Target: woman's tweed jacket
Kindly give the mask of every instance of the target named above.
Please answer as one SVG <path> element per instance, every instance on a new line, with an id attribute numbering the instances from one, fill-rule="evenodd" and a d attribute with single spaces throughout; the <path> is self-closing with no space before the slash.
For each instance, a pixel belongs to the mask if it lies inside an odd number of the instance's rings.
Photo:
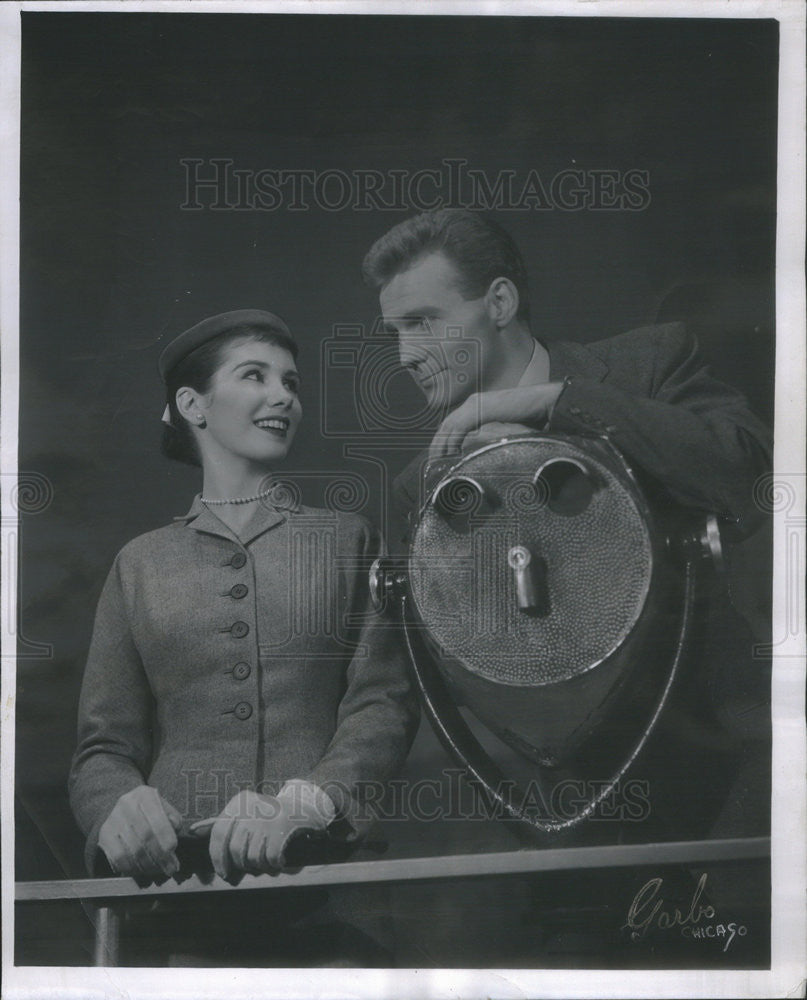
<path id="1" fill-rule="evenodd" d="M 99 829 L 121 795 L 143 782 L 153 786 L 180 811 L 186 824 L 217 814 L 240 788 L 274 792 L 288 778 L 303 778 L 325 789 L 356 833 L 372 819 L 360 805 L 404 762 L 418 720 L 399 635 L 373 612 L 368 593 L 368 568 L 380 550 L 380 537 L 362 517 L 292 504 L 283 509 L 261 504 L 240 541 L 197 497 L 188 514 L 168 526 L 135 538 L 121 550 L 109 574 L 99 602 L 79 706 L 79 740 L 69 780 L 72 809 L 87 838 L 86 861 L 92 871 Z"/>

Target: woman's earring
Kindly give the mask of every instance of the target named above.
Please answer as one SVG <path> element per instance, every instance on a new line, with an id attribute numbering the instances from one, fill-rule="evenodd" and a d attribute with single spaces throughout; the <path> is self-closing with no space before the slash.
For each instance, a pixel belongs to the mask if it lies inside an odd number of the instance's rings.
<path id="1" fill-rule="evenodd" d="M 197 422 L 200 428 L 206 427 L 206 423 L 205 419 L 202 414 L 197 414 L 196 417 Z"/>

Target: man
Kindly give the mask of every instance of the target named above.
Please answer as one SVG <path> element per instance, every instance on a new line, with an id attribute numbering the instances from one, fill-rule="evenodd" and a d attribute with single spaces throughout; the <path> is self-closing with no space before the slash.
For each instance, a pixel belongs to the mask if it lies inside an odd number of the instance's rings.
<path id="1" fill-rule="evenodd" d="M 646 327 L 587 345 L 537 340 L 531 330 L 526 268 L 514 243 L 502 227 L 468 210 L 442 209 L 413 217 L 395 226 L 374 244 L 362 265 L 366 281 L 379 289 L 385 329 L 398 338 L 401 365 L 409 370 L 433 408 L 445 414 L 427 455 L 415 460 L 394 483 L 398 510 L 410 512 L 420 504 L 429 464 L 491 440 L 537 428 L 574 434 L 605 433 L 644 475 L 650 492 L 687 507 L 718 514 L 736 537 L 748 534 L 759 520 L 753 500 L 753 483 L 769 466 L 771 443 L 768 430 L 748 409 L 741 394 L 713 378 L 699 356 L 695 340 L 680 323 Z"/>
<path id="2" fill-rule="evenodd" d="M 718 515 L 729 536 L 739 539 L 751 533 L 762 519 L 754 501 L 754 484 L 769 467 L 772 440 L 766 427 L 750 412 L 741 393 L 715 379 L 700 357 L 695 340 L 680 323 L 650 326 L 589 344 L 541 341 L 531 331 L 526 269 L 515 243 L 500 226 L 468 210 L 443 209 L 416 216 L 393 227 L 372 246 L 363 263 L 364 280 L 378 288 L 385 329 L 397 337 L 401 364 L 411 373 L 432 408 L 443 416 L 427 454 L 418 456 L 394 482 L 394 502 L 400 516 L 416 514 L 434 480 L 458 453 L 502 437 L 541 429 L 576 435 L 606 434 L 627 458 L 655 503 Z M 740 742 L 768 732 L 764 665 L 751 656 L 753 638 L 728 601 L 727 584 L 717 578 L 702 589 L 706 633 L 699 635 L 690 673 L 694 690 L 682 702 L 686 714 L 711 700 L 723 725 L 728 717 Z M 750 699 L 761 711 L 745 713 Z"/>
<path id="3" fill-rule="evenodd" d="M 716 515 L 734 538 L 751 534 L 761 519 L 752 487 L 769 465 L 772 444 L 768 430 L 749 410 L 740 393 L 715 379 L 699 356 L 694 337 L 679 323 L 651 326 L 587 344 L 541 340 L 531 330 L 527 272 L 517 247 L 502 227 L 469 211 L 443 208 L 397 224 L 373 245 L 363 263 L 364 280 L 379 291 L 384 328 L 398 340 L 400 358 L 441 420 L 427 453 L 418 456 L 395 480 L 393 500 L 399 519 L 416 515 L 434 482 L 458 454 L 502 437 L 540 430 L 576 435 L 606 434 L 627 458 L 655 503 Z M 767 686 L 765 666 L 749 657 L 753 639 L 728 602 L 726 584 L 716 576 L 702 590 L 700 620 L 709 622 L 695 637 L 696 652 L 632 774 L 649 781 L 651 814 L 628 838 L 667 839 L 765 833 L 767 824 Z M 603 872 L 600 882 L 563 875 L 555 882 L 490 883 L 487 889 L 452 887 L 457 926 L 464 937 L 478 910 L 502 915 L 501 898 L 516 912 L 526 897 L 528 910 L 521 918 L 476 919 L 479 941 L 500 933 L 516 941 L 520 926 L 535 919 L 553 928 L 552 897 L 577 914 L 573 925 L 590 936 L 592 950 L 607 949 L 612 909 L 634 893 L 633 875 Z M 513 847 L 494 826 L 438 824 L 442 850 L 448 840 L 458 853 Z M 445 762 L 432 734 L 422 727 L 409 766 L 413 778 L 434 774 Z M 692 895 L 685 876 L 676 889 L 682 900 Z M 606 909 L 605 930 L 597 924 L 597 904 Z M 390 543 L 407 540 L 402 523 Z M 741 720 L 726 734 L 725 718 Z M 435 905 L 425 888 L 423 907 Z"/>

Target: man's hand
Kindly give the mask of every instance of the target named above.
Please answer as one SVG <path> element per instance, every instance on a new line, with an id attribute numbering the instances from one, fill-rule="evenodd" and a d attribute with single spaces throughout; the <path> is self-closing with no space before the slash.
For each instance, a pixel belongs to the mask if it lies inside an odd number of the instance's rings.
<path id="1" fill-rule="evenodd" d="M 156 788 L 142 784 L 121 796 L 100 829 L 98 842 L 115 874 L 132 876 L 140 882 L 147 884 L 158 879 L 163 880 L 179 871 L 179 864 L 175 850 L 177 846 L 177 833 L 181 824 L 181 816 L 173 806 L 161 797 Z"/>
<path id="2" fill-rule="evenodd" d="M 231 799 L 212 827 L 210 836 L 209 853 L 216 873 L 228 881 L 241 872 L 257 874 L 281 869 L 285 863 L 284 852 L 293 835 L 304 830 L 322 830 L 327 824 L 327 818 L 301 806 L 299 800 L 293 794 L 284 794 L 285 788 L 277 797 L 258 794 L 252 791 L 242 791 Z"/>
<path id="3" fill-rule="evenodd" d="M 536 428 L 516 423 L 491 422 L 484 424 L 477 429 L 467 434 L 463 440 L 460 450 L 465 453 L 502 439 L 515 437 L 521 435 L 536 433 Z"/>
<path id="4" fill-rule="evenodd" d="M 497 437 L 506 436 L 510 433 L 523 433 L 541 428 L 549 418 L 563 387 L 563 383 L 544 383 L 537 385 L 525 386 L 472 394 L 442 422 L 430 446 L 429 459 L 433 461 L 460 452 L 468 435 L 479 430 L 484 425 L 497 424 L 505 428 Z M 486 432 L 485 439 L 471 442 L 476 446 L 498 438 L 489 436 L 490 430 Z"/>

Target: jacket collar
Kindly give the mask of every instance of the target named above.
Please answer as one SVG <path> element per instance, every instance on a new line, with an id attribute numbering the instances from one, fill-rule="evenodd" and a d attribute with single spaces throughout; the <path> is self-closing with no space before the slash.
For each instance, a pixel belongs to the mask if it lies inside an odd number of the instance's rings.
<path id="1" fill-rule="evenodd" d="M 590 379 L 596 381 L 602 381 L 608 373 L 609 369 L 606 363 L 582 344 L 565 341 L 554 341 L 546 344 L 550 360 L 550 382 L 557 382 L 562 381 L 568 376 L 576 376 Z"/>
<path id="2" fill-rule="evenodd" d="M 175 522 L 183 522 L 189 527 L 198 532 L 209 534 L 235 541 L 245 546 L 268 530 L 286 521 L 288 513 L 298 513 L 299 505 L 295 498 L 285 496 L 287 491 L 278 491 L 256 505 L 253 515 L 240 536 L 236 536 L 228 526 L 216 516 L 213 510 L 201 501 L 201 494 L 196 495 L 189 510 L 185 515 L 175 518 Z"/>

